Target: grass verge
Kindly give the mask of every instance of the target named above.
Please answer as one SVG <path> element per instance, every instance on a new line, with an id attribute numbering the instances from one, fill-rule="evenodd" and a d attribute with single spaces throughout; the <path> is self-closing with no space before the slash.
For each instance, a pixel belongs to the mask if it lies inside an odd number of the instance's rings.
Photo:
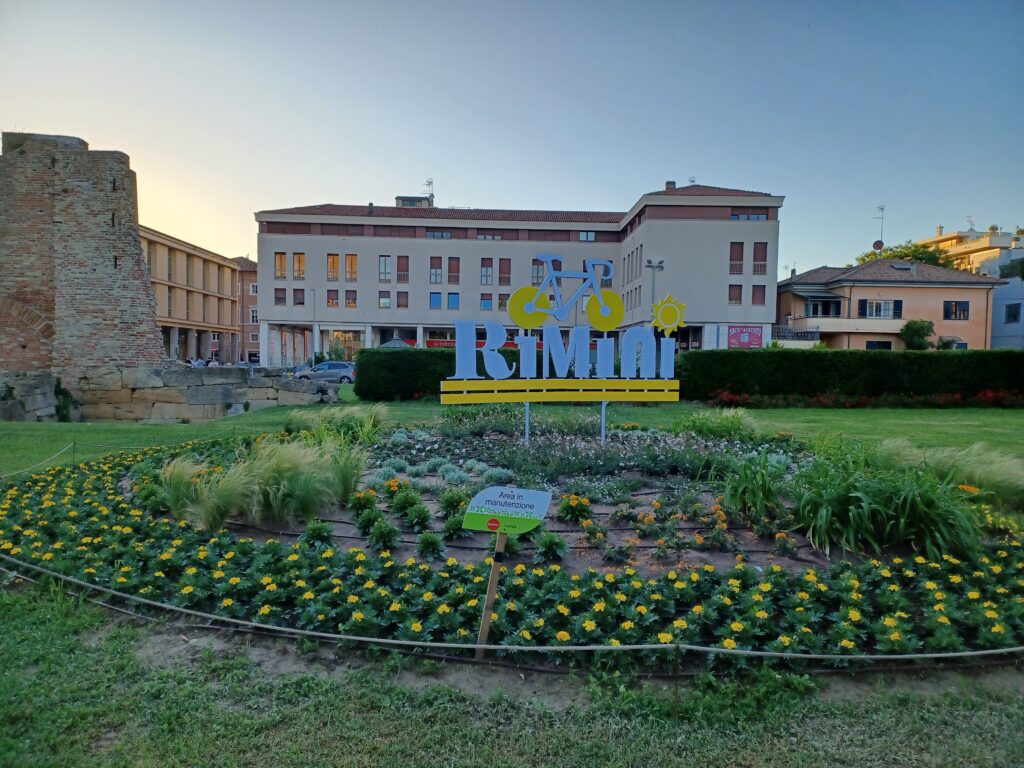
<path id="1" fill-rule="evenodd" d="M 147 628 L 118 627 L 105 612 L 65 597 L 59 589 L 0 589 L 0 763 L 18 766 L 206 766 L 231 767 L 356 766 L 742 766 L 748 768 L 838 766 L 1007 766 L 1019 764 L 1024 751 L 1024 698 L 1020 697 L 1019 671 L 1005 670 L 1012 684 L 994 687 L 971 680 L 901 692 L 881 683 L 836 696 L 781 697 L 775 705 L 758 710 L 739 688 L 684 692 L 692 703 L 675 719 L 637 696 L 605 686 L 592 707 L 555 710 L 497 692 L 485 700 L 442 685 L 428 685 L 415 691 L 395 685 L 383 664 L 345 675 L 301 674 L 270 676 L 241 652 L 207 652 L 191 661 L 157 663 L 154 642 L 181 643 L 174 633 L 155 635 Z"/>

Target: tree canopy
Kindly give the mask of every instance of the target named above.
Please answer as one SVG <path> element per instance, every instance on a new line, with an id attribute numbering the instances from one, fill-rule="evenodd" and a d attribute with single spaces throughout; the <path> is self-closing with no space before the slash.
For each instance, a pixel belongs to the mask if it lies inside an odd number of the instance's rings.
<path id="1" fill-rule="evenodd" d="M 856 259 L 856 264 L 863 264 L 873 260 L 884 259 L 892 259 L 914 261 L 944 267 L 952 267 L 952 260 L 947 257 L 945 251 L 935 246 L 918 244 L 909 240 L 904 243 L 892 246 L 885 247 L 878 251 L 871 250 L 861 254 Z"/>

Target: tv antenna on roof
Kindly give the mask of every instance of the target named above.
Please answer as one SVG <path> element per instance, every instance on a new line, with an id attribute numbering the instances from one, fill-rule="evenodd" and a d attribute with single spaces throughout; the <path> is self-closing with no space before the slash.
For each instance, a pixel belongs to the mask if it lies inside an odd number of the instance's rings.
<path id="1" fill-rule="evenodd" d="M 876 209 L 880 215 L 873 217 L 880 220 L 880 231 L 879 240 L 884 242 L 884 220 L 886 208 L 885 204 L 879 204 Z"/>
<path id="2" fill-rule="evenodd" d="M 693 176 L 689 176 L 688 179 L 689 184 L 694 184 L 696 180 L 697 179 Z"/>
<path id="3" fill-rule="evenodd" d="M 432 177 L 428 177 L 424 183 L 425 191 L 426 189 L 427 194 L 432 196 L 434 191 L 434 182 Z"/>
<path id="4" fill-rule="evenodd" d="M 969 229 L 974 229 L 975 225 L 975 218 L 971 215 L 967 215 L 966 220 Z"/>

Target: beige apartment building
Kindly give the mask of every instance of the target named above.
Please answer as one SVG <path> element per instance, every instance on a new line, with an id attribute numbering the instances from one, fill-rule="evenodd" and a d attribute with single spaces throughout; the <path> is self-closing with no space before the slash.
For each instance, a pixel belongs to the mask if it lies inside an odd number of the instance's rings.
<path id="1" fill-rule="evenodd" d="M 431 197 L 398 197 L 394 206 L 324 204 L 258 212 L 258 309 L 261 361 L 267 365 L 295 365 L 336 343 L 351 357 L 360 348 L 378 346 L 394 339 L 422 347 L 453 345 L 455 320 L 497 322 L 512 330 L 507 310 L 510 295 L 519 287 L 542 284 L 551 264 L 576 275 L 563 280 L 561 291 L 568 313 L 561 327 L 587 324 L 585 305 L 594 288 L 580 277 L 588 260 L 607 262 L 609 275 L 602 268 L 600 286 L 621 295 L 626 313 L 620 329 L 651 322 L 654 303 L 669 294 L 686 305 L 686 325 L 674 333 L 679 349 L 767 346 L 775 316 L 779 212 L 785 198 L 765 193 L 692 184 L 683 188 L 667 181 L 664 188 L 641 196 L 626 212 L 438 208 Z"/>
<path id="2" fill-rule="evenodd" d="M 148 266 L 156 303 L 157 321 L 161 330 L 165 354 L 172 358 L 217 358 L 223 363 L 233 363 L 240 360 L 238 285 L 239 266 L 233 260 L 139 224 L 139 235 L 143 253 Z"/>
<path id="3" fill-rule="evenodd" d="M 943 226 L 938 226 L 934 236 L 917 241 L 921 245 L 927 245 L 940 248 L 952 259 L 955 268 L 976 273 L 986 271 L 982 268 L 988 263 L 998 263 L 1006 260 L 1008 251 L 1020 249 L 1024 240 L 1021 236 L 998 230 L 981 232 L 972 227 L 964 231 L 945 232 Z"/>
<path id="4" fill-rule="evenodd" d="M 989 349 L 992 337 L 993 290 L 1006 281 L 964 271 L 899 260 L 875 260 L 853 267 L 820 267 L 790 277 L 778 283 L 778 323 L 774 336 L 788 346 L 809 346 L 818 340 L 835 349 L 901 350 L 905 346 L 899 334 L 907 320 L 931 320 L 934 325 L 936 340 L 948 341 L 957 349 Z"/>

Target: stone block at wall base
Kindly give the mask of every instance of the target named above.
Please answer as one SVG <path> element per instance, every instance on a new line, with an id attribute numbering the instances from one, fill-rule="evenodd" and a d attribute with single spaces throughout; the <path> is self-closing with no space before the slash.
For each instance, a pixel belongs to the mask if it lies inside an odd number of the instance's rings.
<path id="1" fill-rule="evenodd" d="M 23 398 L 22 402 L 27 413 L 46 409 L 52 409 L 56 404 L 56 397 L 52 391 L 47 393 L 30 395 Z"/>
<path id="2" fill-rule="evenodd" d="M 82 405 L 82 417 L 84 421 L 98 420 L 103 421 L 117 419 L 116 412 L 117 404 L 97 403 L 87 403 Z"/>
<path id="3" fill-rule="evenodd" d="M 272 386 L 273 381 L 271 378 L 260 376 L 250 376 L 245 382 L 249 388 L 268 388 Z"/>
<path id="4" fill-rule="evenodd" d="M 0 421 L 24 421 L 26 417 L 25 409 L 21 402 L 16 400 L 0 401 Z"/>
<path id="5" fill-rule="evenodd" d="M 123 369 L 122 374 L 123 387 L 131 389 L 148 388 L 156 388 L 165 386 L 161 369 L 139 367 L 141 368 L 129 368 Z"/>
<path id="6" fill-rule="evenodd" d="M 158 388 L 144 388 L 134 390 L 131 394 L 131 399 L 136 401 L 153 402 L 180 403 L 183 404 L 187 402 L 186 390 L 176 387 L 162 387 Z"/>
<path id="7" fill-rule="evenodd" d="M 114 367 L 99 367 L 84 370 L 78 386 L 82 390 L 118 390 L 122 388 L 122 376 L 121 369 Z"/>
<path id="8" fill-rule="evenodd" d="M 321 383 L 297 379 L 292 379 L 282 378 L 276 384 L 277 388 L 282 391 L 300 392 L 309 393 L 319 393 L 322 387 Z"/>
<path id="9" fill-rule="evenodd" d="M 56 406 L 50 406 L 48 407 L 34 411 L 31 415 L 38 421 L 52 421 L 56 419 Z"/>
<path id="10" fill-rule="evenodd" d="M 119 404 L 114 405 L 115 413 L 115 418 L 122 420 L 141 420 L 151 418 L 154 403 L 144 402 L 137 402 L 131 401 L 127 403 Z"/>
<path id="11" fill-rule="evenodd" d="M 189 387 L 186 395 L 188 403 L 200 405 L 213 404 L 230 404 L 240 402 L 244 402 L 246 389 L 225 384 L 212 385 L 197 387 Z"/>
<path id="12" fill-rule="evenodd" d="M 284 389 L 278 391 L 278 399 L 277 401 L 279 405 L 304 405 L 316 403 L 320 402 L 320 395 L 316 393 L 297 392 Z"/>
<path id="13" fill-rule="evenodd" d="M 248 376 L 248 371 L 244 368 L 215 367 L 199 369 L 202 374 L 202 381 L 204 385 L 217 384 L 235 384 L 244 382 Z"/>
<path id="14" fill-rule="evenodd" d="M 277 390 L 270 388 L 248 388 L 240 391 L 243 399 L 247 401 L 258 400 L 277 399 Z"/>
<path id="15" fill-rule="evenodd" d="M 278 406 L 278 401 L 276 400 L 254 400 L 249 402 L 249 411 L 257 411 Z"/>
<path id="16" fill-rule="evenodd" d="M 167 370 L 162 372 L 162 381 L 165 386 L 177 386 L 181 387 L 194 386 L 200 386 L 203 382 L 203 369 L 197 369 L 188 368 L 177 370 Z"/>
<path id="17" fill-rule="evenodd" d="M 122 389 L 120 390 L 83 390 L 78 398 L 83 405 L 102 404 L 107 403 L 112 404 L 129 402 L 132 398 L 132 390 L 128 389 Z"/>

